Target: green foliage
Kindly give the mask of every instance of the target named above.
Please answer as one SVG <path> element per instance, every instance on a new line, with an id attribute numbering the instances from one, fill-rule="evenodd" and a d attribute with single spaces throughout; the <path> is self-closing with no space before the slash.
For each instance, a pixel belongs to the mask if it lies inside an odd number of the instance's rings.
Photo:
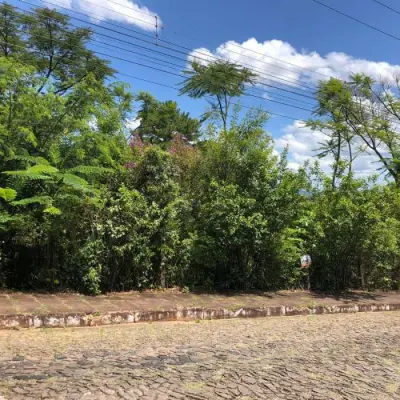
<path id="1" fill-rule="evenodd" d="M 220 288 L 248 288 L 251 281 L 251 277 L 258 261 L 259 254 L 268 231 L 268 222 L 258 210 L 255 199 L 240 194 L 240 188 L 235 185 L 220 185 L 215 182 L 211 182 L 210 191 L 210 197 L 200 209 L 199 216 L 201 224 L 198 228 L 197 237 L 194 250 L 197 254 L 197 261 L 202 272 L 201 279 L 207 277 L 213 280 L 215 285 Z"/>
<path id="2" fill-rule="evenodd" d="M 323 119 L 310 120 L 308 124 L 312 129 L 322 131 L 328 135 L 327 141 L 322 145 L 320 157 L 332 154 L 335 160 L 331 185 L 335 186 L 337 176 L 343 168 L 348 170 L 348 174 L 352 174 L 352 166 L 354 161 L 360 154 L 365 153 L 373 154 L 381 165 L 381 169 L 399 186 L 400 182 L 400 143 L 397 125 L 400 120 L 400 111 L 399 82 L 398 77 L 394 77 L 397 84 L 396 90 L 385 82 L 379 84 L 366 75 L 360 74 L 350 76 L 350 81 L 346 82 L 332 78 L 326 82 L 321 82 L 317 94 L 318 106 L 315 113 Z"/>
<path id="3" fill-rule="evenodd" d="M 0 47 L 1 55 L 5 57 L 9 56 L 17 51 L 21 51 L 21 48 L 23 48 L 23 41 L 21 40 L 20 33 L 21 17 L 11 5 L 4 3 L 0 4 Z"/>
<path id="4" fill-rule="evenodd" d="M 14 200 L 17 194 L 15 190 L 10 188 L 0 188 L 0 198 L 2 198 L 7 201 L 10 201 Z"/>
<path id="5" fill-rule="evenodd" d="M 52 206 L 50 206 L 46 208 L 42 211 L 45 213 L 48 213 L 54 215 L 59 215 L 61 214 L 61 210 L 56 207 Z"/>
<path id="6" fill-rule="evenodd" d="M 23 205 L 28 205 L 36 203 L 39 204 L 43 205 L 47 205 L 52 202 L 50 201 L 52 200 L 51 197 L 47 196 L 36 196 L 32 197 L 26 198 L 19 200 L 13 201 L 11 204 L 15 206 L 20 205 L 25 206 Z"/>
<path id="7" fill-rule="evenodd" d="M 149 205 L 140 193 L 122 186 L 115 195 L 109 196 L 106 200 L 103 218 L 97 225 L 96 229 L 97 255 L 96 260 L 93 259 L 92 246 L 91 240 L 87 245 L 89 249 L 85 246 L 82 252 L 84 257 L 89 257 L 89 269 L 85 279 L 93 283 L 93 276 L 99 276 L 99 287 L 104 290 L 125 290 L 143 288 L 152 284 L 154 279 L 151 268 L 151 258 L 153 254 L 150 247 L 152 235 L 157 225 L 156 212 L 153 205 Z"/>
<path id="8" fill-rule="evenodd" d="M 191 62 L 191 68 L 185 72 L 188 76 L 182 84 L 180 94 L 186 94 L 194 98 L 201 98 L 208 96 L 215 98 L 215 102 L 211 104 L 211 113 L 217 113 L 222 120 L 224 129 L 226 130 L 228 121 L 228 117 L 232 98 L 240 96 L 244 93 L 246 83 L 252 85 L 256 83 L 256 74 L 246 68 L 243 68 L 233 63 L 219 60 L 205 65 L 195 62 Z"/>
<path id="9" fill-rule="evenodd" d="M 200 122 L 196 119 L 190 118 L 189 114 L 179 110 L 176 102 L 171 101 L 161 102 L 155 99 L 151 94 L 144 92 L 140 92 L 137 96 L 135 100 L 140 102 L 141 106 L 137 113 L 137 119 L 140 120 L 140 125 L 136 130 L 142 139 L 154 143 L 163 144 L 171 141 L 174 135 L 178 133 L 185 136 L 189 140 L 196 140 L 199 134 Z"/>
<path id="10" fill-rule="evenodd" d="M 118 82 L 107 84 L 113 73 L 107 62 L 98 58 L 86 45 L 93 32 L 85 28 L 71 28 L 67 16 L 47 9 L 34 9 L 34 15 L 21 14 L 11 6 L 2 4 L 0 8 L 0 201 L 0 286 L 19 289 L 74 290 L 95 294 L 113 290 L 137 290 L 178 285 L 185 288 L 260 290 L 303 288 L 304 272 L 299 266 L 300 255 L 312 256 L 311 285 L 313 289 L 336 290 L 355 288 L 400 289 L 400 239 L 399 138 L 395 122 L 400 112 L 398 90 L 391 90 L 362 75 L 354 75 L 348 83 L 333 79 L 319 84 L 317 118 L 309 122 L 309 127 L 327 133 L 327 139 L 321 146 L 319 157 L 334 156 L 332 175 L 322 173 L 317 163 L 305 165 L 297 171 L 288 169 L 287 150 L 275 156 L 272 138 L 264 131 L 268 116 L 263 110 L 251 110 L 244 118 L 239 107 L 230 115 L 232 99 L 243 95 L 246 85 L 254 85 L 256 78 L 249 70 L 221 61 L 204 65 L 193 63 L 180 92 L 196 98 L 213 97 L 211 113 L 217 113 L 223 124 L 222 129 L 211 123 L 202 132 L 200 121 L 181 111 L 174 101 L 159 101 L 147 93 L 131 94 L 126 85 Z M 391 180 L 385 181 L 372 177 L 363 179 L 354 177 L 353 161 L 364 151 L 374 153 Z M 127 121 L 132 120 L 133 101 L 141 103 L 137 115 L 141 123 L 135 132 L 128 132 Z"/>
<path id="11" fill-rule="evenodd" d="M 79 173 L 85 175 L 90 175 L 108 173 L 112 172 L 111 168 L 100 167 L 96 166 L 79 165 L 72 168 L 69 168 L 67 171 L 71 173 Z"/>

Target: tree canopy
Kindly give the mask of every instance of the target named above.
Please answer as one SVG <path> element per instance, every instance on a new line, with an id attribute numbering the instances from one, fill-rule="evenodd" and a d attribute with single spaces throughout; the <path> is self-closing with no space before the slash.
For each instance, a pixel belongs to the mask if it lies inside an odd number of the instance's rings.
<path id="1" fill-rule="evenodd" d="M 184 135 L 190 142 L 198 138 L 201 124 L 199 120 L 190 117 L 188 113 L 182 112 L 178 107 L 177 103 L 173 101 L 169 101 L 161 102 L 154 98 L 150 93 L 141 92 L 136 96 L 135 100 L 140 102 L 140 107 L 137 113 L 137 119 L 141 122 L 136 131 L 143 140 L 156 144 L 164 144 L 170 142 L 175 134 L 179 134 Z"/>
<path id="2" fill-rule="evenodd" d="M 335 159 L 335 171 L 341 166 L 347 169 L 351 174 L 353 162 L 362 153 L 374 154 L 381 165 L 381 169 L 400 186 L 400 137 L 397 131 L 400 120 L 400 99 L 398 95 L 400 81 L 396 79 L 396 87 L 392 90 L 392 86 L 384 82 L 380 83 L 374 82 L 370 77 L 361 74 L 351 75 L 349 83 L 332 78 L 327 82 L 321 82 L 317 96 L 319 104 L 316 113 L 321 119 L 310 120 L 308 125 L 315 130 L 321 130 L 329 136 L 322 149 L 321 156 L 333 154 Z"/>
<path id="3" fill-rule="evenodd" d="M 188 76 L 183 83 L 179 93 L 186 94 L 194 98 L 201 98 L 208 96 L 215 100 L 211 103 L 211 112 L 218 114 L 222 120 L 224 129 L 227 130 L 228 119 L 232 98 L 241 96 L 244 92 L 246 84 L 253 85 L 256 81 L 256 74 L 246 68 L 241 67 L 233 63 L 226 61 L 217 60 L 206 65 L 201 64 L 195 61 L 191 63 L 191 69 L 184 71 Z"/>

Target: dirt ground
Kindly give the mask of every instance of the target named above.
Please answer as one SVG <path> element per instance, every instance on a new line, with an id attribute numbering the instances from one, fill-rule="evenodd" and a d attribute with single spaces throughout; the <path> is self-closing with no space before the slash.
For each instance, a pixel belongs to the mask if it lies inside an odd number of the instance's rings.
<path id="1" fill-rule="evenodd" d="M 86 296 L 72 293 L 62 294 L 32 294 L 16 292 L 0 292 L 0 315 L 23 314 L 44 314 L 78 312 L 92 313 L 97 312 L 127 311 L 170 310 L 179 307 L 228 308 L 280 306 L 289 306 L 306 307 L 322 305 L 336 305 L 356 303 L 361 304 L 373 304 L 377 303 L 396 304 L 400 303 L 400 292 L 350 292 L 339 294 L 331 294 L 302 291 L 287 291 L 256 293 L 235 293 L 217 294 L 195 293 L 183 293 L 176 291 L 154 291 L 141 292 L 113 293 L 101 296 Z"/>

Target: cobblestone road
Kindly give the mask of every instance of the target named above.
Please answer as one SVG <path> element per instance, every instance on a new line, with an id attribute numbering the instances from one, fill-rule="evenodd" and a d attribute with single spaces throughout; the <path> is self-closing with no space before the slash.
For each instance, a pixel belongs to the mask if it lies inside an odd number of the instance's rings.
<path id="1" fill-rule="evenodd" d="M 198 323 L 160 323 L 90 328 L 5 331 L 0 331 L 0 399 L 158 399 L 240 399 L 244 400 L 257 399 L 375 399 L 400 399 L 400 312 L 271 318 L 262 319 L 205 321 Z"/>

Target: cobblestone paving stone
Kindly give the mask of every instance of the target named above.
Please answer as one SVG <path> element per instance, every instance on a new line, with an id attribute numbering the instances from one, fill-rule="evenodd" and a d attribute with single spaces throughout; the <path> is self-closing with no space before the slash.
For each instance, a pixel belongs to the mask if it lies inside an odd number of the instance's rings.
<path id="1" fill-rule="evenodd" d="M 304 399 L 325 400 L 332 399 L 371 400 L 400 399 L 400 312 L 375 313 L 235 320 L 203 321 L 199 323 L 161 323 L 69 329 L 43 329 L 0 332 L 0 399 L 151 399 L 155 400 L 182 399 L 202 400 L 207 399 L 288 399 Z"/>

